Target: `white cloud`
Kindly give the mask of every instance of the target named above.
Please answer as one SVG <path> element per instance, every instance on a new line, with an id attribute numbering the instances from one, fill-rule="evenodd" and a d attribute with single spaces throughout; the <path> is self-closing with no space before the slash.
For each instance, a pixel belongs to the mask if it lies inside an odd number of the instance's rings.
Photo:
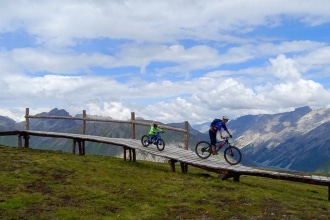
<path id="1" fill-rule="evenodd" d="M 25 107 L 30 107 L 36 113 L 49 110 L 55 107 L 64 108 L 72 114 L 79 114 L 85 109 L 88 114 L 94 114 L 122 119 L 129 118 L 131 111 L 137 112 L 135 116 L 165 122 L 188 121 L 192 123 L 205 121 L 228 114 L 231 118 L 246 114 L 273 113 L 305 105 L 317 108 L 329 105 L 330 67 L 328 60 L 330 53 L 329 40 L 323 30 L 328 30 L 330 18 L 330 1 L 272 0 L 267 1 L 255 0 L 194 1 L 186 0 L 153 1 L 139 0 L 115 1 L 93 0 L 61 0 L 55 1 L 45 0 L 13 1 L 5 0 L 1 2 L 0 15 L 0 49 L 0 85 L 3 90 L 0 95 L 0 115 L 4 114 L 17 120 L 24 115 Z"/>
<path id="2" fill-rule="evenodd" d="M 296 68 L 296 63 L 295 61 L 291 59 L 287 59 L 285 56 L 285 55 L 280 54 L 276 59 L 270 59 L 271 65 L 272 63 L 272 67 L 275 76 L 280 78 L 283 80 L 294 81 L 292 82 L 299 80 L 301 76 L 297 69 Z"/>

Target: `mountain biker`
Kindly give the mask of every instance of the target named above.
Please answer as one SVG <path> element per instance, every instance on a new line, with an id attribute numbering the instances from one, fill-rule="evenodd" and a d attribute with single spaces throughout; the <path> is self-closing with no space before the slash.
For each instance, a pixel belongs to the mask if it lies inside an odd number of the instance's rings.
<path id="1" fill-rule="evenodd" d="M 209 133 L 210 140 L 211 144 L 211 147 L 213 155 L 217 155 L 219 153 L 217 153 L 215 145 L 216 145 L 216 137 L 217 131 L 219 131 L 220 137 L 223 138 L 222 133 L 222 129 L 225 130 L 230 137 L 231 139 L 232 137 L 232 136 L 228 130 L 226 126 L 226 124 L 229 120 L 230 119 L 226 116 L 224 116 L 223 115 L 222 120 L 218 119 L 213 120 L 213 121 L 210 126 Z"/>
<path id="2" fill-rule="evenodd" d="M 151 140 L 154 141 L 155 137 L 155 134 L 158 132 L 162 132 L 162 129 L 158 126 L 158 122 L 153 122 L 153 123 L 150 128 L 149 133 L 148 133 Z"/>

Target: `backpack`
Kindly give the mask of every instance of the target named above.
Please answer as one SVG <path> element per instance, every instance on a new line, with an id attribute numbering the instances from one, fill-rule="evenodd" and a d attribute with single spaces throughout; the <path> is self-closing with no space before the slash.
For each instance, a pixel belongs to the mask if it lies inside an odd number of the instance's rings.
<path id="1" fill-rule="evenodd" d="M 218 122 L 222 122 L 222 120 L 220 119 L 215 119 L 211 122 L 210 127 L 211 127 L 215 126 Z"/>

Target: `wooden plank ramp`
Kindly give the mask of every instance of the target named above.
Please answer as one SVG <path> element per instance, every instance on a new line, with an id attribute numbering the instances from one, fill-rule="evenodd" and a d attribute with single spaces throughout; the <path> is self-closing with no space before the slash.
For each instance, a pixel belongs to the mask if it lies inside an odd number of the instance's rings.
<path id="1" fill-rule="evenodd" d="M 242 175 L 246 175 L 270 178 L 274 179 L 305 183 L 316 185 L 327 186 L 328 188 L 328 201 L 330 201 L 330 177 L 304 173 L 284 172 L 266 170 L 254 167 L 245 166 L 241 164 L 232 166 L 227 163 L 224 159 L 213 157 L 206 159 L 199 158 L 193 151 L 166 145 L 163 151 L 158 150 L 155 145 L 150 145 L 147 147 L 143 147 L 140 140 L 120 138 L 113 138 L 98 136 L 66 133 L 23 130 L 17 131 L 8 131 L 0 132 L 0 136 L 13 135 L 17 135 L 19 138 L 18 142 L 21 143 L 21 138 L 24 138 L 24 146 L 29 147 L 28 141 L 31 136 L 36 136 L 73 139 L 74 143 L 73 146 L 74 150 L 77 142 L 79 146 L 79 154 L 84 155 L 85 141 L 95 142 L 114 145 L 123 147 L 124 151 L 124 158 L 126 161 L 126 152 L 129 151 L 129 159 L 132 161 L 136 161 L 136 150 L 137 150 L 168 159 L 172 171 L 175 171 L 175 163 L 180 163 L 181 171 L 185 173 L 188 172 L 188 165 L 192 166 L 220 174 L 223 180 L 231 178 L 235 181 L 239 181 L 239 177 Z"/>

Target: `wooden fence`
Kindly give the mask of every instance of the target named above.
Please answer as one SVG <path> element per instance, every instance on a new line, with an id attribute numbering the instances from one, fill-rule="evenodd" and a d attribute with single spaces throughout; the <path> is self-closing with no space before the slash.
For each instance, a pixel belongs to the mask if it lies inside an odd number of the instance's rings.
<path id="1" fill-rule="evenodd" d="M 37 119 L 57 119 L 74 120 L 78 120 L 82 121 L 82 134 L 85 135 L 86 133 L 87 122 L 89 121 L 100 122 L 110 122 L 119 123 L 130 124 L 131 126 L 131 137 L 132 139 L 136 139 L 136 125 L 149 126 L 151 125 L 150 122 L 145 122 L 137 120 L 136 120 L 134 112 L 131 112 L 131 118 L 130 120 L 126 120 L 104 119 L 99 119 L 91 118 L 87 116 L 86 110 L 83 110 L 83 112 L 82 117 L 60 116 L 44 116 L 30 115 L 29 112 L 29 108 L 26 108 L 25 119 L 26 119 L 25 128 L 26 130 L 30 130 L 30 119 L 36 118 Z M 181 132 L 184 134 L 184 149 L 188 149 L 189 133 L 189 125 L 188 121 L 184 121 L 184 128 L 178 128 L 162 125 L 161 127 L 162 129 L 174 131 Z"/>

